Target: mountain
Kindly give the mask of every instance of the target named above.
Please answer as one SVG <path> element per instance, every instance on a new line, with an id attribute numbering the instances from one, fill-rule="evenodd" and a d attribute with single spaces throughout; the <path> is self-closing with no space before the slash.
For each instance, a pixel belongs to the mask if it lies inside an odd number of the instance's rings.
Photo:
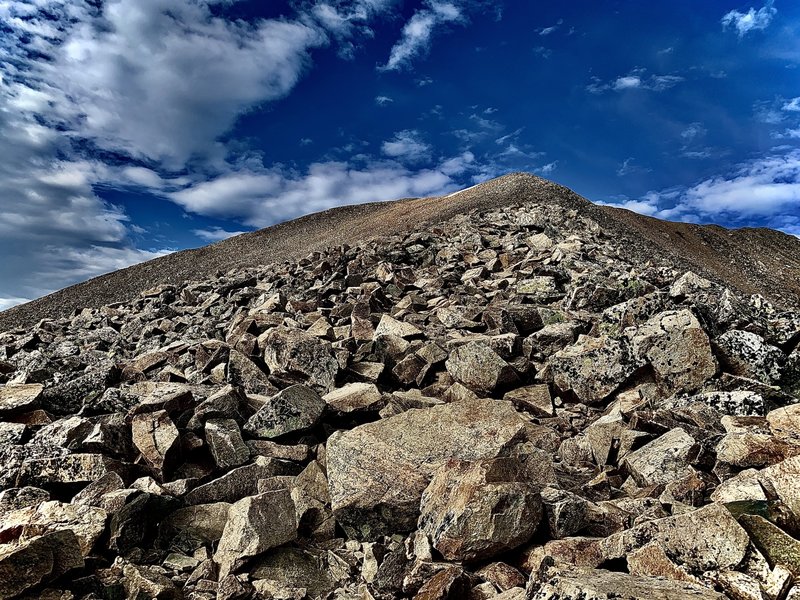
<path id="1" fill-rule="evenodd" d="M 769 229 L 746 229 L 730 230 L 719 227 L 667 222 L 612 207 L 595 205 L 565 187 L 529 174 L 517 173 L 495 179 L 449 196 L 345 206 L 314 214 L 197 249 L 182 251 L 89 280 L 0 313 L 0 331 L 14 327 L 27 327 L 42 319 L 68 316 L 76 310 L 129 300 L 148 288 L 163 284 L 178 284 L 188 280 L 202 280 L 220 271 L 297 259 L 313 251 L 340 244 L 352 245 L 365 240 L 435 225 L 470 210 L 484 210 L 517 204 L 538 203 L 575 209 L 592 218 L 633 257 L 644 262 L 652 260 L 694 271 L 712 280 L 746 293 L 758 293 L 781 305 L 800 303 L 800 240 Z"/>
<path id="2" fill-rule="evenodd" d="M 557 185 L 518 174 L 447 197 L 340 209 L 128 270 L 62 292 L 62 311 L 84 291 L 89 301 L 73 314 L 40 320 L 21 306 L 30 325 L 0 333 L 0 598 L 126 599 L 549 600 L 724 600 L 729 597 L 786 600 L 800 596 L 800 313 L 791 278 L 798 241 L 767 230 L 736 231 L 667 223 L 593 205 Z M 111 282 L 126 286 L 123 300 L 97 307 Z"/>

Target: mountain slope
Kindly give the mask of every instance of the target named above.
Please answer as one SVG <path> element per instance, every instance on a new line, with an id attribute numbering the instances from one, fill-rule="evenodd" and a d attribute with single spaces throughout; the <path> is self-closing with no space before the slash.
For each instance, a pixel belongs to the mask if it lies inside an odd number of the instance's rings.
<path id="1" fill-rule="evenodd" d="M 34 324 L 41 319 L 67 316 L 76 310 L 129 300 L 145 290 L 160 284 L 173 284 L 188 280 L 202 280 L 220 270 L 254 266 L 299 258 L 315 250 L 417 229 L 425 225 L 440 223 L 473 209 L 481 210 L 529 202 L 545 202 L 581 211 L 595 219 L 609 236 L 616 239 L 639 261 L 657 260 L 674 267 L 698 272 L 711 279 L 745 293 L 760 293 L 780 306 L 800 304 L 800 241 L 782 233 L 765 229 L 728 230 L 718 226 L 701 226 L 663 221 L 616 208 L 595 205 L 565 187 L 529 174 L 515 173 L 492 180 L 449 196 L 373 203 L 335 208 L 197 249 L 182 251 L 89 280 L 0 313 L 0 331 Z"/>

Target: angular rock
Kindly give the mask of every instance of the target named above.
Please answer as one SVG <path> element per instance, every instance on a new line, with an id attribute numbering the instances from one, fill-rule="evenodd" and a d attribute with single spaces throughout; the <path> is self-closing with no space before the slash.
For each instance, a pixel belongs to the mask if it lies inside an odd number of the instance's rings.
<path id="1" fill-rule="evenodd" d="M 526 481 L 520 463 L 512 457 L 488 460 L 468 461 L 453 459 L 447 461 L 434 475 L 430 483 L 423 493 L 420 507 L 419 528 L 428 534 L 435 548 L 448 560 L 466 561 L 491 558 L 501 553 L 511 550 L 528 541 L 539 525 L 542 514 L 541 498 L 534 482 Z"/>
<path id="2" fill-rule="evenodd" d="M 270 439 L 294 432 L 300 431 L 311 428 L 319 422 L 326 407 L 325 401 L 320 397 L 318 393 L 309 387 L 301 384 L 296 384 L 285 389 L 268 399 L 264 404 L 245 424 L 244 431 L 255 437 Z"/>
<path id="3" fill-rule="evenodd" d="M 640 359 L 645 360 L 651 364 L 658 380 L 668 394 L 679 392 L 688 392 L 696 390 L 716 373 L 717 365 L 711 350 L 709 338 L 692 312 L 687 309 L 677 311 L 665 311 L 655 316 L 640 327 L 627 331 L 635 354 Z"/>
<path id="4" fill-rule="evenodd" d="M 572 391 L 580 401 L 590 403 L 602 400 L 614 391 L 634 373 L 636 366 L 630 358 L 627 347 L 619 341 L 605 336 L 597 337 L 580 336 L 577 343 L 557 352 L 551 357 L 549 362 L 555 385 L 563 391 Z"/>
<path id="5" fill-rule="evenodd" d="M 300 595 L 304 589 L 306 596 L 314 598 L 323 598 L 336 588 L 336 583 L 325 562 L 319 554 L 298 548 L 288 547 L 281 547 L 268 552 L 262 557 L 257 560 L 250 571 L 250 575 L 254 580 L 255 589 L 260 592 L 275 595 L 279 592 L 285 595 Z"/>
<path id="6" fill-rule="evenodd" d="M 374 332 L 374 338 L 387 335 L 396 336 L 402 338 L 412 338 L 423 334 L 416 326 L 396 319 L 388 315 L 384 314 Z"/>
<path id="7" fill-rule="evenodd" d="M 5 419 L 11 416 L 29 411 L 38 408 L 44 386 L 40 384 L 24 384 L 20 385 L 7 385 L 0 388 L 0 419 Z"/>
<path id="8" fill-rule="evenodd" d="M 549 417 L 554 416 L 555 410 L 549 388 L 546 384 L 536 384 L 515 389 L 506 393 L 503 397 L 504 400 L 512 402 L 518 409 L 525 410 L 537 416 Z"/>
<path id="9" fill-rule="evenodd" d="M 692 469 L 689 463 L 697 454 L 699 449 L 694 439 L 681 428 L 675 428 L 628 455 L 624 460 L 625 467 L 639 486 L 644 487 L 659 484 L 665 484 L 690 474 Z"/>
<path id="10" fill-rule="evenodd" d="M 767 560 L 771 567 L 781 565 L 788 569 L 794 577 L 800 577 L 800 542 L 769 521 L 758 515 L 743 514 L 738 518 L 739 522 L 749 535 L 754 544 Z"/>
<path id="11" fill-rule="evenodd" d="M 242 465 L 250 459 L 250 451 L 243 441 L 239 427 L 236 421 L 232 419 L 209 419 L 205 425 L 205 436 L 210 451 L 218 468 L 225 469 Z"/>
<path id="12" fill-rule="evenodd" d="M 328 406 L 335 410 L 346 413 L 366 409 L 380 402 L 382 397 L 376 385 L 369 383 L 350 383 L 340 388 L 333 390 L 324 396 L 323 399 Z"/>
<path id="13" fill-rule="evenodd" d="M 50 533 L 33 539 L 19 546 L 13 547 L 3 546 L 0 550 L 0 598 L 13 598 L 42 583 L 51 581 L 72 570 L 82 568 L 84 563 L 77 536 L 69 529 Z"/>
<path id="14" fill-rule="evenodd" d="M 737 330 L 729 330 L 714 340 L 715 345 L 721 361 L 726 369 L 735 375 L 751 378 L 767 384 L 775 383 L 780 379 L 782 366 L 786 358 L 781 350 L 766 343 L 762 337 L 752 332 Z"/>
<path id="15" fill-rule="evenodd" d="M 450 355 L 445 364 L 448 372 L 458 381 L 467 387 L 479 393 L 490 393 L 500 387 L 514 382 L 517 378 L 513 368 L 484 342 L 470 342 L 455 349 Z"/>
<path id="16" fill-rule="evenodd" d="M 142 457 L 155 473 L 163 478 L 166 472 L 174 467 L 179 457 L 180 449 L 180 437 L 177 429 L 165 409 L 149 413 L 135 414 L 131 424 L 132 440 L 141 453 Z"/>
<path id="17" fill-rule="evenodd" d="M 85 484 L 93 482 L 112 470 L 119 468 L 119 462 L 99 454 L 84 454 L 80 453 L 50 458 L 25 460 L 19 473 L 18 485 L 30 485 L 42 487 L 46 487 L 51 484 Z"/>
<path id="18" fill-rule="evenodd" d="M 360 538 L 375 538 L 381 534 L 412 530 L 416 524 L 421 496 L 435 470 L 448 459 L 477 460 L 510 454 L 516 443 L 523 442 L 531 426 L 515 411 L 510 403 L 496 400 L 465 400 L 426 409 L 413 409 L 393 417 L 333 434 L 327 443 L 327 463 L 332 507 L 337 520 L 351 535 Z"/>
<path id="19" fill-rule="evenodd" d="M 646 577 L 641 577 L 597 569 L 573 569 L 548 572 L 543 581 L 528 598 L 532 600 L 726 600 L 725 595 L 696 584 Z"/>
<path id="20" fill-rule="evenodd" d="M 326 394 L 335 387 L 335 379 L 338 372 L 339 366 L 331 351 L 330 343 L 308 334 L 301 330 L 278 327 L 269 331 L 264 338 L 264 360 L 272 372 L 289 375 L 298 375 L 302 377 L 312 386 Z"/>
<path id="21" fill-rule="evenodd" d="M 288 490 L 278 490 L 244 498 L 231 505 L 221 539 L 214 555 L 214 561 L 219 565 L 221 578 L 236 570 L 247 560 L 268 550 L 292 541 L 297 537 L 297 523 L 294 504 Z"/>
<path id="22" fill-rule="evenodd" d="M 185 504 L 191 505 L 224 502 L 232 503 L 246 496 L 256 495 L 259 480 L 277 476 L 298 474 L 299 466 L 291 462 L 278 459 L 257 456 L 253 462 L 233 469 L 224 475 L 218 478 L 196 487 L 187 493 L 184 497 Z"/>

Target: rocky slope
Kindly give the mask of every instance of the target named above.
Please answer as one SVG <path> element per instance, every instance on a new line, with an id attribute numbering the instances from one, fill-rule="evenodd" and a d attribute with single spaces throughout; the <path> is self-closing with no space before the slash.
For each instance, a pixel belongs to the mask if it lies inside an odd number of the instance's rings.
<path id="1" fill-rule="evenodd" d="M 747 294 L 747 279 L 704 278 L 656 244 L 635 246 L 584 204 L 532 199 L 477 207 L 431 225 L 360 244 L 327 248 L 281 264 L 232 270 L 203 280 L 156 286 L 133 299 L 0 333 L 0 598 L 372 599 L 629 600 L 725 599 L 798 600 L 800 594 L 800 370 L 800 313 L 791 293 Z"/>
<path id="2" fill-rule="evenodd" d="M 529 174 L 514 173 L 449 196 L 347 206 L 318 213 L 198 249 L 179 252 L 87 281 L 18 307 L 0 313 L 0 331 L 16 327 L 30 327 L 43 318 L 66 317 L 87 307 L 96 308 L 115 302 L 129 302 L 145 290 L 160 285 L 179 285 L 188 279 L 205 280 L 229 269 L 259 267 L 272 261 L 297 260 L 310 253 L 344 243 L 354 245 L 373 239 L 432 227 L 471 210 L 489 210 L 524 203 L 532 203 L 577 210 L 597 222 L 607 235 L 624 247 L 632 261 L 654 261 L 665 266 L 691 270 L 727 287 L 747 294 L 760 293 L 779 306 L 800 303 L 800 255 L 796 238 L 768 229 L 729 230 L 716 226 L 702 226 L 662 221 L 613 207 L 595 205 L 565 187 Z"/>

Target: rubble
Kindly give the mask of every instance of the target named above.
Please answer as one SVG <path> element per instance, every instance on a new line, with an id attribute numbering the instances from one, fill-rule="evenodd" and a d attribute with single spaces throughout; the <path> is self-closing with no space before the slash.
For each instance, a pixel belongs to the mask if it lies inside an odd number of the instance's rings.
<path id="1" fill-rule="evenodd" d="M 576 209 L 534 203 L 468 212 L 438 224 L 360 244 L 316 250 L 295 261 L 221 273 L 212 279 L 158 286 L 128 301 L 0 334 L 0 598 L 340 599 L 457 598 L 513 600 L 743 598 L 782 600 L 800 597 L 800 408 L 800 315 L 795 307 L 775 307 L 758 295 L 747 296 L 666 260 L 635 263 L 601 225 Z"/>

